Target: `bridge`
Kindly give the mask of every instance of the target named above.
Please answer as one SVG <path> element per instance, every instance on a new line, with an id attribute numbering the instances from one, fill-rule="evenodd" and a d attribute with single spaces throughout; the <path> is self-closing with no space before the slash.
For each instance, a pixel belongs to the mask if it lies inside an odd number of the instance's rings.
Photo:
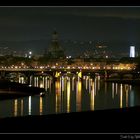
<path id="1" fill-rule="evenodd" d="M 91 77 L 95 77 L 95 75 L 99 75 L 104 78 L 108 79 L 109 78 L 113 75 L 116 75 L 122 79 L 127 75 L 131 75 L 133 79 L 140 78 L 140 72 L 133 69 L 102 69 L 96 69 L 88 68 L 90 69 L 78 68 L 44 68 L 40 67 L 42 68 L 0 68 L 0 76 L 4 78 L 8 74 L 12 73 L 16 73 L 18 74 L 16 75 L 23 74 L 28 77 L 28 76 L 35 75 L 49 75 L 56 78 L 62 75 L 67 73 L 76 74 L 81 77 L 85 75 L 90 75 Z"/>

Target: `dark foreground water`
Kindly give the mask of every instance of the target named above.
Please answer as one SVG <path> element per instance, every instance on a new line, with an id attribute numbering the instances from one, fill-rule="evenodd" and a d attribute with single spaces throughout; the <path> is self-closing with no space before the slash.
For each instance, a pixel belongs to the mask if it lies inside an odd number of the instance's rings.
<path id="1" fill-rule="evenodd" d="M 77 112 L 90 110 L 94 111 L 95 110 L 101 110 L 117 108 L 130 107 L 140 105 L 140 92 L 139 87 L 133 86 L 127 84 L 107 83 L 100 79 L 99 75 L 94 79 L 93 79 L 88 76 L 84 76 L 82 80 L 80 78 L 73 76 L 66 76 L 60 77 L 57 81 L 53 81 L 51 77 L 47 76 L 37 76 L 35 77 L 31 77 L 30 80 L 30 84 L 33 86 L 40 87 L 44 87 L 46 90 L 44 98 L 38 95 L 37 95 L 26 97 L 16 99 L 4 100 L 0 101 L 0 118 L 15 116 L 38 115 L 45 115 L 49 114 L 62 113 Z M 22 76 L 19 80 L 20 83 L 24 83 L 24 79 Z"/>

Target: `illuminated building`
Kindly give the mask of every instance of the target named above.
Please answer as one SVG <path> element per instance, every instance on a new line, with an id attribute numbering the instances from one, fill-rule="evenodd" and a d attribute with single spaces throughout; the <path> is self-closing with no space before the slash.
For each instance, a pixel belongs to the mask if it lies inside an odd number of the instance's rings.
<path id="1" fill-rule="evenodd" d="M 47 55 L 49 58 L 56 58 L 56 59 L 60 58 L 64 58 L 65 57 L 64 52 L 58 40 L 58 34 L 55 30 L 52 36 L 52 40 L 48 50 Z"/>
<path id="2" fill-rule="evenodd" d="M 130 57 L 135 57 L 135 46 L 130 46 Z"/>

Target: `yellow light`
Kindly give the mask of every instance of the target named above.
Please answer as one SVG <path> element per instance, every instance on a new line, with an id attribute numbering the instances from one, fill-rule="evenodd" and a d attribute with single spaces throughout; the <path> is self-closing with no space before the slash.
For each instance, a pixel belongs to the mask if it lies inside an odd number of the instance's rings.
<path id="1" fill-rule="evenodd" d="M 43 84 L 41 82 L 40 84 L 40 88 L 43 88 Z"/>
<path id="2" fill-rule="evenodd" d="M 122 90 L 122 85 L 121 83 L 120 90 L 120 108 L 122 108 L 122 96 L 123 88 Z"/>
<path id="3" fill-rule="evenodd" d="M 82 77 L 82 72 L 79 72 L 78 75 L 81 79 Z"/>
<path id="4" fill-rule="evenodd" d="M 128 89 L 128 85 L 125 85 L 126 98 L 126 107 L 128 107 L 128 94 L 129 90 Z"/>
<path id="5" fill-rule="evenodd" d="M 42 98 L 43 97 L 40 97 L 40 115 L 42 115 L 43 108 L 42 110 L 43 107 Z"/>
<path id="6" fill-rule="evenodd" d="M 68 81 L 67 84 L 67 111 L 69 114 L 70 110 L 70 81 Z"/>
<path id="7" fill-rule="evenodd" d="M 55 93 L 56 97 L 55 99 L 56 103 L 55 110 L 57 114 L 60 110 L 60 105 L 61 101 L 60 88 L 61 88 L 60 85 L 60 81 L 56 81 L 55 84 L 55 91 L 56 95 Z"/>
<path id="8" fill-rule="evenodd" d="M 77 82 L 77 86 L 76 99 L 76 105 L 77 103 L 76 109 L 77 111 L 81 111 L 81 88 L 82 86 L 81 81 L 79 81 Z"/>
<path id="9" fill-rule="evenodd" d="M 92 82 L 92 89 L 90 99 L 90 106 L 91 110 L 94 110 L 94 95 L 95 97 L 94 92 L 94 82 Z"/>
<path id="10" fill-rule="evenodd" d="M 16 98 L 14 101 L 14 116 L 16 117 L 18 112 L 17 108 L 18 104 L 18 100 Z"/>
<path id="11" fill-rule="evenodd" d="M 58 72 L 56 72 L 55 75 L 56 78 L 60 76 L 60 73 Z"/>

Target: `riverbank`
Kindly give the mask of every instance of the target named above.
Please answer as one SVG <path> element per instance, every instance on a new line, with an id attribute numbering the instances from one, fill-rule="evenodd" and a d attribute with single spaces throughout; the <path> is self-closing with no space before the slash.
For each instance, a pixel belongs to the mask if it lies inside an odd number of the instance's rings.
<path id="1" fill-rule="evenodd" d="M 134 107 L 121 109 L 103 110 L 94 111 L 80 112 L 52 115 L 32 116 L 19 117 L 11 118 L 0 119 L 0 133 L 127 133 L 140 132 L 140 120 L 139 122 L 140 114 L 140 107 L 138 106 L 139 107 Z"/>
<path id="2" fill-rule="evenodd" d="M 11 82 L 7 80 L 0 80 L 0 100 L 7 99 L 17 98 L 20 97 L 32 95 L 39 94 L 42 92 L 45 92 L 45 89 L 44 88 L 32 87 L 28 86 L 27 84 L 23 84 L 14 82 Z"/>
<path id="3" fill-rule="evenodd" d="M 106 82 L 110 82 L 124 84 L 129 84 L 135 86 L 139 86 L 140 84 L 140 79 L 108 79 L 104 81 Z"/>

